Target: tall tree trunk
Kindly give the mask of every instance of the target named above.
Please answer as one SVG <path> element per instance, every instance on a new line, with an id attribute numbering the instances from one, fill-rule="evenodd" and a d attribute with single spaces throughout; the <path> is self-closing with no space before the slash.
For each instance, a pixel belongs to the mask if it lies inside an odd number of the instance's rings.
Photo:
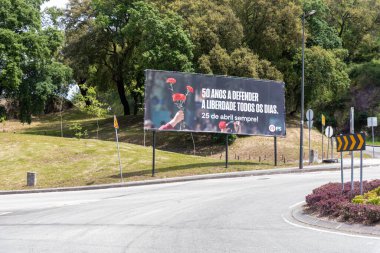
<path id="1" fill-rule="evenodd" d="M 86 106 L 90 106 L 91 105 L 91 101 L 87 99 L 86 100 L 87 93 L 87 89 L 89 89 L 85 86 L 83 85 L 86 83 L 86 79 L 80 79 L 78 83 L 79 90 L 81 94 L 85 99 L 84 101 L 85 101 Z"/>
<path id="2" fill-rule="evenodd" d="M 139 93 L 135 92 L 132 92 L 132 96 L 134 100 L 134 115 L 137 115 L 140 103 L 139 102 L 140 98 L 139 100 L 140 96 Z"/>
<path id="3" fill-rule="evenodd" d="M 124 114 L 125 115 L 130 115 L 130 109 L 125 93 L 124 83 L 122 79 L 118 79 L 116 82 L 117 87 L 120 100 L 123 106 Z"/>

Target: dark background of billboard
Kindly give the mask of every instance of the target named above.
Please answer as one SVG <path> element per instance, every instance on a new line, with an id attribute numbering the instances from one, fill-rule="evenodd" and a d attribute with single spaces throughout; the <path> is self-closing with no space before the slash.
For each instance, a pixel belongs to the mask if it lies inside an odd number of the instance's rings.
<path id="1" fill-rule="evenodd" d="M 225 114 L 230 115 L 231 113 L 237 116 L 254 117 L 259 116 L 259 123 L 250 123 L 242 122 L 241 134 L 248 135 L 267 135 L 271 136 L 276 135 L 281 136 L 285 135 L 285 114 L 284 85 L 283 83 L 245 78 L 236 78 L 221 76 L 217 76 L 185 73 L 164 71 L 146 70 L 145 100 L 145 129 L 157 129 L 171 120 L 177 112 L 179 108 L 173 103 L 170 85 L 165 81 L 170 77 L 175 78 L 177 82 L 173 85 L 174 93 L 179 93 L 186 94 L 186 86 L 189 85 L 194 88 L 194 94 L 189 95 L 184 106 L 185 121 L 186 127 L 181 131 L 204 132 L 211 132 L 215 133 L 220 132 L 218 125 L 221 120 L 202 119 L 202 113 L 219 114 L 217 115 Z M 259 103 L 264 104 L 273 104 L 277 105 L 278 114 L 269 114 L 246 112 L 234 112 L 218 110 L 212 110 L 202 109 L 201 105 L 203 99 L 201 95 L 202 88 L 257 92 L 259 93 Z M 273 132 L 269 132 L 269 125 L 281 126 L 281 131 Z M 172 131 L 179 131 L 179 124 Z"/>

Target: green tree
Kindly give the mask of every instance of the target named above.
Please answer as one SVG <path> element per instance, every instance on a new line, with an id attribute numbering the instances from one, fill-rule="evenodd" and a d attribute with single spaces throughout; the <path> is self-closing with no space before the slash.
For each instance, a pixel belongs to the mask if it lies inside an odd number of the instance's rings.
<path id="1" fill-rule="evenodd" d="M 306 107 L 310 107 L 318 111 L 324 111 L 329 106 L 335 105 L 335 110 L 344 109 L 336 107 L 346 95 L 350 84 L 350 80 L 347 71 L 347 66 L 344 62 L 344 59 L 347 55 L 347 51 L 342 49 L 332 50 L 327 50 L 317 46 L 305 49 L 305 103 Z M 298 81 L 291 83 L 297 85 L 294 87 L 288 87 L 295 92 L 287 95 L 293 97 L 289 98 L 287 96 L 288 103 L 297 101 L 291 105 L 294 106 L 291 110 L 296 110 L 299 104 L 301 79 L 296 80 Z M 298 52 L 293 62 L 293 68 L 299 78 L 301 75 L 301 71 L 302 57 L 301 52 Z"/>
<path id="2" fill-rule="evenodd" d="M 69 25 L 66 29 L 68 45 L 65 51 L 68 62 L 74 66 L 79 63 L 79 69 L 76 74 L 76 79 L 89 84 L 98 86 L 101 90 L 106 90 L 112 87 L 116 87 L 121 102 L 123 106 L 125 115 L 130 114 L 130 107 L 127 98 L 127 90 L 133 96 L 136 105 L 142 98 L 141 90 L 143 86 L 143 70 L 149 68 L 163 69 L 183 71 L 191 71 L 192 45 L 187 35 L 181 26 L 182 20 L 176 14 L 169 12 L 160 12 L 151 4 L 139 1 L 135 2 L 126 0 L 120 1 L 113 0 L 109 1 L 103 0 L 84 1 L 72 0 L 66 15 Z M 84 15 L 80 15 L 82 9 L 86 10 Z"/>
<path id="3" fill-rule="evenodd" d="M 332 15 L 325 1 L 323 0 L 308 0 L 303 3 L 303 8 L 305 13 L 309 13 L 311 10 L 315 10 L 317 12 L 315 14 L 307 19 L 306 26 L 310 35 L 307 39 L 306 43 L 308 47 L 319 46 L 327 49 L 342 48 L 342 39 L 338 36 L 338 32 L 335 27 L 331 27 L 328 23 L 329 17 Z"/>
<path id="4" fill-rule="evenodd" d="M 224 49 L 217 44 L 210 52 L 208 55 L 203 55 L 199 60 L 199 71 L 203 73 L 211 74 L 228 75 L 234 76 L 256 78 L 276 80 L 282 80 L 283 78 L 282 74 L 268 61 L 259 59 L 258 55 L 254 54 L 250 49 L 244 47 L 235 49 L 231 54 L 228 54 L 227 50 Z"/>
<path id="5" fill-rule="evenodd" d="M 373 61 L 353 66 L 350 71 L 350 76 L 352 80 L 351 90 L 350 94 L 352 99 L 350 100 L 353 104 L 358 110 L 362 112 L 366 112 L 368 116 L 373 115 L 380 113 L 380 60 L 373 60 Z"/>
<path id="6" fill-rule="evenodd" d="M 367 56 L 363 58 L 362 51 L 371 51 L 375 50 L 379 57 L 380 40 L 379 42 L 380 22 L 380 0 L 341 0 L 343 1 L 326 0 L 327 5 L 330 10 L 331 15 L 329 15 L 329 24 L 337 29 L 339 37 L 341 38 L 343 47 L 347 49 L 349 53 L 349 60 L 357 62 L 370 61 Z M 367 48 L 371 46 L 371 50 Z"/>
<path id="7" fill-rule="evenodd" d="M 19 106 L 19 117 L 22 122 L 31 123 L 31 114 L 37 114 L 42 112 L 48 98 L 57 91 L 62 84 L 70 81 L 71 70 L 56 60 L 59 48 L 63 41 L 62 33 L 51 27 L 46 29 L 42 29 L 41 22 L 40 6 L 43 1 L 13 0 L 3 0 L 0 5 L 0 95 L 17 101 Z"/>
<path id="8" fill-rule="evenodd" d="M 234 9 L 242 24 L 244 29 L 244 40 L 248 47 L 252 49 L 254 53 L 258 54 L 260 58 L 268 60 L 276 64 L 283 58 L 291 59 L 293 54 L 294 50 L 300 46 L 301 30 L 301 21 L 300 17 L 302 13 L 302 9 L 298 1 L 288 0 L 271 1 L 257 0 L 238 0 L 231 1 L 231 5 Z"/>
<path id="9" fill-rule="evenodd" d="M 97 126 L 97 139 L 99 139 L 99 118 L 102 117 L 106 116 L 107 112 L 107 107 L 106 103 L 102 103 L 97 97 L 97 94 L 95 88 L 96 87 L 80 87 L 88 92 L 86 92 L 86 97 L 85 97 L 81 94 L 77 94 L 77 95 L 74 100 L 77 107 L 84 112 L 91 116 L 96 118 Z M 87 104 L 88 100 L 91 103 Z M 85 84 L 81 85 L 85 86 Z"/>
<path id="10" fill-rule="evenodd" d="M 211 0 L 207 1 L 197 0 L 188 0 L 174 1 L 170 2 L 159 0 L 158 3 L 179 14 L 185 21 L 184 26 L 189 33 L 192 41 L 195 46 L 194 53 L 194 59 L 196 63 L 200 57 L 207 54 L 218 45 L 225 49 L 230 53 L 235 49 L 242 45 L 243 33 L 243 28 L 231 7 L 229 5 L 227 1 L 223 0 L 219 1 Z"/>

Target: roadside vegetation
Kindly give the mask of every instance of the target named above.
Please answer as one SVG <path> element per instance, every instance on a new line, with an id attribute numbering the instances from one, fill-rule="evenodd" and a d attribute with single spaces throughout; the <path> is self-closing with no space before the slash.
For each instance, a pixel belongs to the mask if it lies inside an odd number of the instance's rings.
<path id="1" fill-rule="evenodd" d="M 363 195 L 359 195 L 355 197 L 352 201 L 352 203 L 363 204 L 367 204 L 380 205 L 380 187 L 366 193 Z"/>
<path id="2" fill-rule="evenodd" d="M 351 223 L 359 223 L 367 225 L 372 225 L 380 222 L 380 205 L 378 205 L 378 196 L 380 184 L 380 180 L 375 180 L 371 181 L 363 181 L 363 188 L 364 196 L 360 196 L 360 186 L 359 182 L 354 182 L 354 192 L 350 191 L 351 185 L 350 181 L 344 184 L 344 190 L 342 193 L 342 185 L 339 183 L 329 183 L 313 190 L 313 191 L 310 195 L 306 196 L 306 201 L 305 210 L 307 213 L 321 217 L 328 217 L 339 221 Z"/>
<path id="3" fill-rule="evenodd" d="M 88 114 L 79 109 L 73 108 L 62 113 L 63 125 L 63 136 L 71 138 L 75 137 L 75 130 L 72 128 L 74 124 L 82 126 L 82 132 L 86 131 L 89 139 L 96 139 L 108 141 L 115 141 L 115 134 L 113 126 L 113 118 L 111 115 L 98 118 L 94 118 L 92 114 Z M 274 163 L 274 137 L 246 136 L 239 136 L 231 143 L 229 148 L 230 158 L 243 161 L 251 161 L 267 163 Z M 32 124 L 20 124 L 17 120 L 7 121 L 5 132 L 38 135 L 57 136 L 61 136 L 60 113 L 55 113 L 33 118 Z M 278 160 L 279 165 L 288 165 L 295 164 L 299 159 L 299 119 L 290 117 L 287 121 L 287 133 L 286 138 L 277 138 Z M 143 115 L 137 115 L 135 116 L 124 116 L 118 117 L 120 127 L 119 138 L 121 142 L 129 143 L 147 147 L 152 145 L 152 136 L 151 132 L 143 130 Z M 194 155 L 194 146 L 190 133 L 175 133 L 161 132 L 157 134 L 157 148 L 161 150 Z M 195 148 L 195 155 L 211 157 L 221 160 L 225 160 L 225 141 L 224 137 L 218 138 L 211 134 L 201 134 L 193 133 Z M 322 156 L 322 138 L 321 134 L 317 129 L 313 128 L 311 132 L 311 148 L 317 151 L 320 159 Z M 306 162 L 308 158 L 308 132 L 305 128 L 305 140 L 304 138 L 305 152 L 304 157 Z M 328 145 L 326 136 L 324 139 L 324 157 L 326 157 Z M 333 156 L 338 157 L 334 146 Z"/>
<path id="4" fill-rule="evenodd" d="M 0 190 L 26 189 L 26 172 L 31 171 L 37 173 L 37 188 L 77 186 L 114 183 L 120 182 L 120 176 L 115 142 L 90 139 L 81 139 L 9 133 L 0 133 L 0 176 L 1 180 Z M 204 174 L 238 171 L 273 168 L 273 161 L 263 161 L 259 163 L 253 160 L 247 161 L 238 160 L 231 156 L 228 170 L 224 166 L 224 161 L 214 157 L 201 157 L 156 150 L 156 178 L 162 178 Z M 134 144 L 120 143 L 120 150 L 124 181 L 152 180 L 151 172 L 152 164 L 152 148 Z"/>

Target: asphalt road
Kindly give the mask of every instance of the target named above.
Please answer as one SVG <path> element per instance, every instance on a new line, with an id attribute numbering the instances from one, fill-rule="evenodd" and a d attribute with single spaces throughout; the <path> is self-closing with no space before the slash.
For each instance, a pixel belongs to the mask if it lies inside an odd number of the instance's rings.
<path id="1" fill-rule="evenodd" d="M 339 172 L 314 172 L 312 173 L 276 175 L 255 177 L 211 180 L 91 191 L 10 195 L 0 196 L 0 252 L 146 252 L 251 252 L 259 253 L 264 252 L 273 253 L 277 252 L 302 253 L 355 252 L 380 253 L 380 238 L 333 233 L 294 224 L 286 218 L 291 208 L 304 200 L 304 196 L 314 188 L 330 181 L 339 181 Z M 365 168 L 364 179 L 380 178 L 380 167 Z M 345 178 L 349 178 L 349 171 L 345 171 Z"/>

